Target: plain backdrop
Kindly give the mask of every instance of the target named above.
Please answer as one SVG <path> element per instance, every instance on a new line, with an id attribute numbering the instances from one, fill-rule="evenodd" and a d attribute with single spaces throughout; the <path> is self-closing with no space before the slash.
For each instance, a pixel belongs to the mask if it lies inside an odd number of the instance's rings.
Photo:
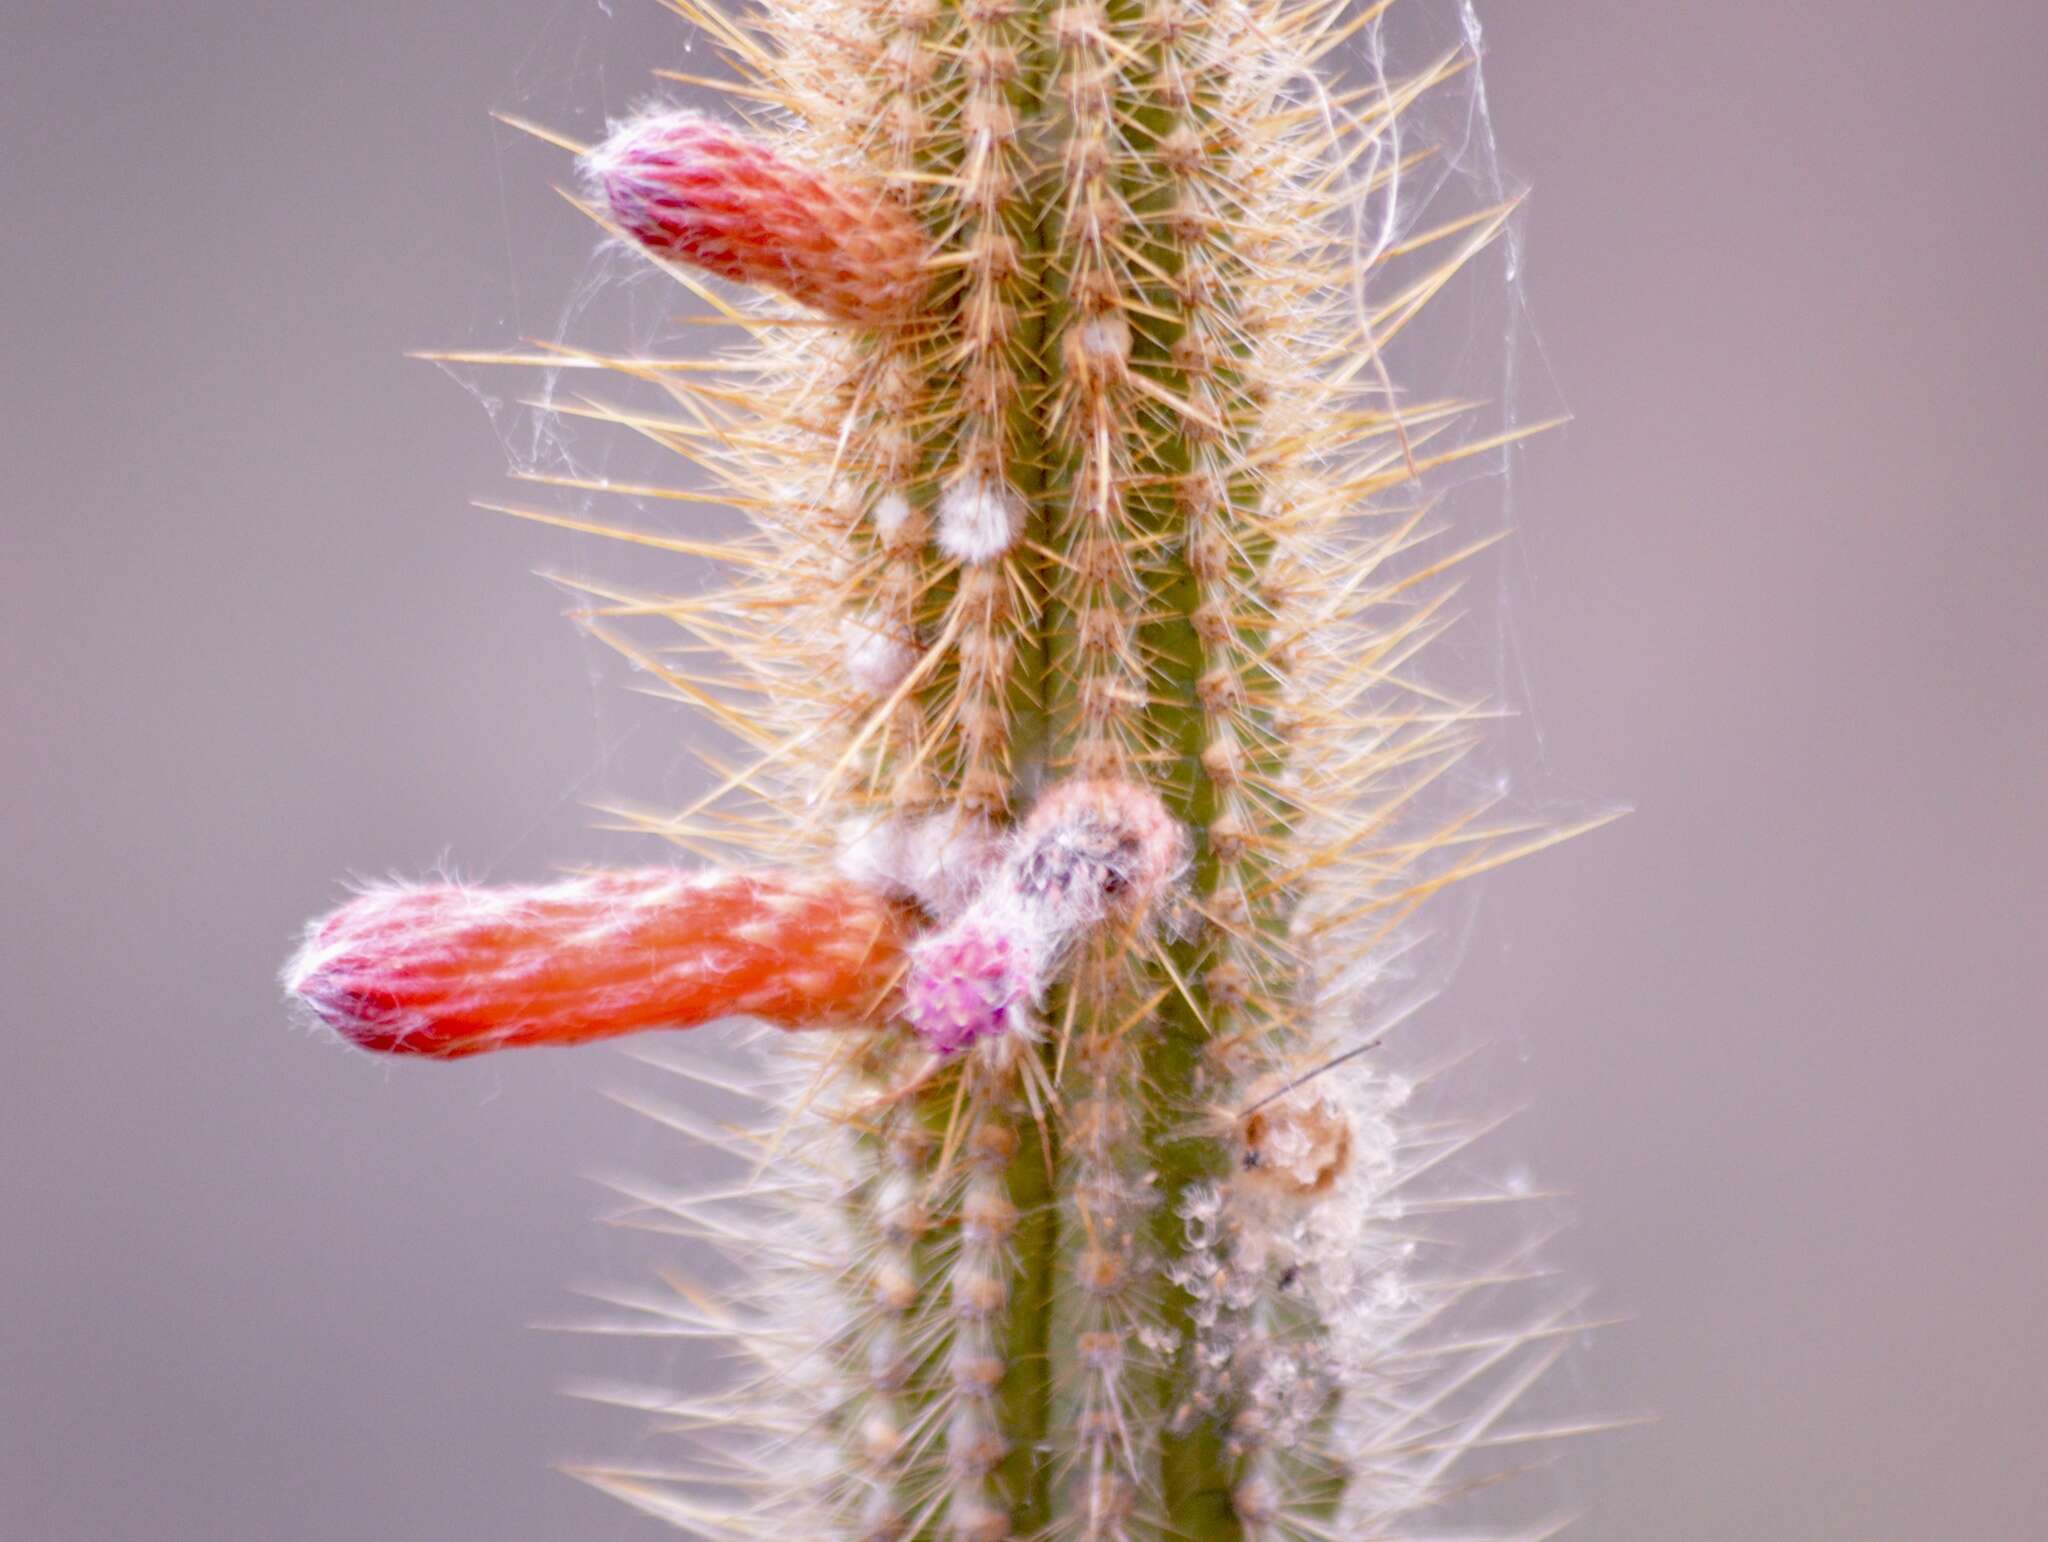
<path id="1" fill-rule="evenodd" d="M 403 350 L 558 335 L 591 265 L 592 232 L 548 190 L 563 163 L 487 117 L 501 107 L 588 133 L 645 91 L 650 64 L 689 64 L 681 29 L 650 0 L 358 0 L 350 5 L 12 0 L 0 36 L 0 443 L 5 443 L 0 666 L 0 1542 L 635 1542 L 658 1532 L 551 1465 L 640 1452 L 631 1428 L 555 1394 L 599 1352 L 527 1326 L 573 1313 L 565 1286 L 636 1267 L 582 1173 L 685 1157 L 599 1097 L 621 1064 L 605 1051 L 387 1069 L 286 1028 L 273 976 L 295 928 L 356 872 L 535 877 L 557 863 L 655 855 L 593 828 L 587 802 L 687 783 L 686 723 L 633 697 L 530 570 L 580 561 L 573 539 L 469 510 L 501 492 L 511 418 Z M 1522 635 L 1549 779 L 1638 809 L 1627 822 L 1496 876 L 1447 1012 L 1513 1050 L 1488 1088 L 1526 1106 L 1502 1153 L 1575 1196 L 1553 1257 L 1629 1319 L 1573 1356 L 1568 1388 L 1589 1412 L 1654 1411 L 1659 1422 L 1566 1452 L 1561 1487 L 1587 1540 L 2021 1538 L 2048 1514 L 2048 1207 L 2043 1200 L 2043 498 L 2048 12 L 2023 0 L 1825 4 L 1487 0 L 1488 83 L 1507 168 L 1531 186 L 1525 280 L 1548 377 L 1577 418 L 1525 457 Z"/>

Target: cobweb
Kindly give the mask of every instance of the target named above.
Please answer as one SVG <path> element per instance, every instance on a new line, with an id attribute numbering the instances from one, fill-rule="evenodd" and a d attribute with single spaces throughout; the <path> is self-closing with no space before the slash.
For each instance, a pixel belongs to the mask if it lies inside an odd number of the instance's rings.
<path id="1" fill-rule="evenodd" d="M 1353 200 L 1349 219 L 1369 277 L 1357 304 L 1371 310 L 1401 288 L 1403 246 L 1429 233 L 1512 206 L 1497 238 L 1467 258 L 1454 279 L 1384 348 L 1384 376 L 1401 402 L 1457 398 L 1473 405 L 1459 435 L 1484 451 L 1431 470 L 1423 480 L 1455 547 L 1495 533 L 1507 536 L 1464 566 L 1457 624 L 1430 645 L 1427 683 L 1456 699 L 1489 701 L 1497 714 L 1482 745 L 1435 794 L 1441 810 L 1487 803 L 1498 821 L 1566 831 L 1609 817 L 1617 810 L 1559 783 L 1548 766 L 1537 688 L 1541 682 L 1516 625 L 1532 578 L 1524 485 L 1530 453 L 1562 430 L 1568 413 L 1545 359 L 1527 292 L 1525 246 L 1530 189 L 1505 168 L 1485 86 L 1485 29 L 1473 2 L 1402 3 L 1360 34 L 1322 100 L 1366 82 L 1387 88 L 1454 54 L 1469 64 L 1403 112 L 1397 138 L 1381 149 L 1383 165 L 1427 152 L 1376 195 Z M 1423 1077 L 1406 1117 L 1484 1126 L 1505 1118 L 1528 1095 L 1526 1053 L 1509 1026 L 1472 1019 L 1454 987 L 1460 964 L 1473 947 L 1489 943 L 1484 880 L 1457 884 L 1431 898 L 1421 944 L 1401 961 L 1411 973 L 1390 1014 L 1415 1013 L 1385 1047 L 1391 1074 Z M 1466 1261 L 1520 1256 L 1561 1271 L 1551 1284 L 1515 1288 L 1484 1304 L 1467 1325 L 1476 1334 L 1594 1318 L 1587 1291 L 1569 1276 L 1569 1246 L 1550 1243 L 1571 1221 L 1567 1203 L 1517 1160 L 1515 1127 L 1508 1121 L 1441 1173 L 1435 1195 L 1481 1199 L 1448 1228 Z M 1443 1536 L 1511 1536 L 1584 1507 L 1582 1445 L 1537 1439 L 1480 1451 L 1461 1470 L 1470 1490 L 1441 1512 Z M 1570 1353 L 1520 1397 L 1510 1425 L 1522 1433 L 1591 1429 L 1607 1411 L 1583 1355 Z"/>
<path id="2" fill-rule="evenodd" d="M 1447 809 L 1487 801 L 1501 819 L 1562 829 L 1604 811 L 1549 777 L 1533 669 L 1514 621 L 1530 578 L 1521 487 L 1531 439 L 1564 414 L 1532 318 L 1524 280 L 1524 187 L 1504 170 L 1484 83 L 1484 31 L 1472 0 L 1402 0 L 1353 38 L 1327 79 L 1300 87 L 1303 106 L 1339 118 L 1354 87 L 1397 83 L 1438 60 L 1458 58 L 1464 66 L 1405 111 L 1398 134 L 1349 174 L 1360 188 L 1399 165 L 1378 190 L 1352 199 L 1343 217 L 1361 262 L 1357 306 L 1370 311 L 1398 289 L 1408 242 L 1514 204 L 1503 226 L 1384 348 L 1383 379 L 1399 401 L 1459 399 L 1472 404 L 1459 435 L 1486 448 L 1432 471 L 1426 485 L 1454 545 L 1499 532 L 1511 535 L 1464 565 L 1457 625 L 1431 646 L 1427 678 L 1446 695 L 1496 704 L 1488 741 L 1432 794 Z M 506 223 L 503 273 L 471 327 L 471 348 L 546 353 L 552 346 L 636 356 L 705 356 L 736 341 L 703 306 L 648 263 L 614 246 L 547 187 L 574 184 L 569 157 L 509 125 L 495 130 Z M 616 401 L 619 381 L 565 364 L 511 372 L 451 361 L 444 366 L 488 413 L 518 486 L 503 500 L 659 533 L 713 540 L 742 530 L 738 512 L 601 491 L 639 484 L 689 486 L 689 472 L 665 449 L 576 413 L 591 392 Z M 530 55 L 509 89 L 506 114 L 589 144 L 607 123 L 654 99 L 719 111 L 714 93 L 654 80 L 654 65 L 719 75 L 717 58 L 656 5 L 570 1 L 544 13 Z M 1517 1066 L 1488 1023 L 1464 1021 L 1445 991 L 1481 926 L 1484 883 L 1454 885 L 1430 904 L 1427 935 L 1402 961 L 1408 977 L 1391 1016 L 1423 1004 L 1422 1024 L 1386 1047 L 1387 1064 L 1418 1078 L 1413 1116 L 1462 1118 L 1513 1105 L 1522 1090 Z M 738 754 L 704 723 L 642 693 L 630 665 L 603 643 L 581 637 L 591 686 L 584 712 L 563 711 L 591 734 L 590 770 L 562 793 L 563 802 L 673 808 L 704 792 L 714 779 L 698 753 Z M 1459 1227 L 1475 1258 L 1529 1251 L 1562 1225 L 1563 1208 L 1514 1165 L 1512 1126 L 1442 1172 L 1443 1190 L 1498 1199 Z M 690 1043 L 698 1080 L 683 1082 L 646 1067 L 674 1054 L 658 1045 L 629 1050 L 623 1097 L 660 1103 L 681 1128 L 749 1117 L 740 1089 L 757 1073 L 747 1043 L 701 1035 Z M 1536 1483 L 1481 1485 L 1446 1511 L 1444 1536 L 1492 1536 L 1577 1505 L 1571 1458 L 1539 1443 L 1483 1455 L 1474 1476 L 1542 1464 Z M 555 566 L 568 609 L 583 586 L 688 594 L 721 581 L 708 565 L 564 532 Z M 595 1367 L 612 1396 L 621 1383 L 704 1384 L 716 1346 L 636 1340 Z M 732 1159 L 645 1121 L 623 1121 L 613 1157 L 621 1171 L 670 1172 L 682 1160 L 713 1179 Z M 1516 1423 L 1527 1428 L 1590 1419 L 1599 1395 L 1566 1366 L 1526 1394 Z M 645 1278 L 663 1256 L 660 1239 L 617 1239 L 590 1267 L 614 1279 Z M 640 864 L 669 858 L 644 836 L 597 832 L 573 860 Z M 650 1465 L 671 1454 L 660 1437 L 641 1435 Z"/>

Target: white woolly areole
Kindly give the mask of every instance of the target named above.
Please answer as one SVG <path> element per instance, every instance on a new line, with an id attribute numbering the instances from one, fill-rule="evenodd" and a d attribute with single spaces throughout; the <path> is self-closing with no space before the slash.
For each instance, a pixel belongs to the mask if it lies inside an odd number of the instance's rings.
<path id="1" fill-rule="evenodd" d="M 903 869 L 904 826 L 902 821 L 880 818 L 849 820 L 839 827 L 835 867 L 846 879 L 896 895 L 906 892 L 901 877 Z"/>
<path id="2" fill-rule="evenodd" d="M 944 553 L 968 564 L 986 563 L 1013 547 L 1023 526 L 1023 503 L 1013 491 L 985 476 L 971 475 L 954 482 L 941 496 L 938 507 L 938 542 Z"/>
<path id="3" fill-rule="evenodd" d="M 907 499 L 899 493 L 888 493 L 875 503 L 871 516 L 876 533 L 886 542 L 892 540 L 910 520 L 912 511 Z"/>
<path id="4" fill-rule="evenodd" d="M 974 816 L 941 813 L 915 817 L 890 817 L 850 821 L 840 828 L 836 867 L 846 878 L 914 901 L 936 920 L 947 922 L 960 915 L 1002 857 L 1003 837 L 986 819 Z"/>
<path id="5" fill-rule="evenodd" d="M 848 617 L 841 620 L 841 645 L 843 662 L 851 678 L 869 692 L 878 696 L 886 695 L 898 686 L 914 666 L 919 654 L 909 641 L 883 624 L 870 620 Z"/>
<path id="6" fill-rule="evenodd" d="M 1083 323 L 1080 332 L 1083 343 L 1093 355 L 1103 359 L 1126 357 L 1130 350 L 1131 335 L 1129 325 L 1120 314 L 1111 313 Z"/>
<path id="7" fill-rule="evenodd" d="M 1111 313 L 1083 322 L 1075 334 L 1075 345 L 1082 361 L 1091 369 L 1103 375 L 1118 372 L 1129 357 L 1131 345 L 1130 328 L 1121 315 Z"/>
<path id="8" fill-rule="evenodd" d="M 950 920 L 964 910 L 1001 859 L 1005 839 L 988 820 L 979 816 L 943 813 L 916 820 L 906 836 L 905 857 L 911 887 L 925 909 L 940 920 Z"/>

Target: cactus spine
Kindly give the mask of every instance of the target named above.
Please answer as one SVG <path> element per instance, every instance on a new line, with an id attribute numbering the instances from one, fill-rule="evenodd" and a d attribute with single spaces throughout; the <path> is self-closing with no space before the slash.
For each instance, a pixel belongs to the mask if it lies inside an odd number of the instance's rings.
<path id="1" fill-rule="evenodd" d="M 1470 751 L 1484 706 L 1432 692 L 1414 662 L 1449 620 L 1443 576 L 1476 546 L 1444 551 L 1427 500 L 1403 492 L 1430 468 L 1489 443 L 1422 452 L 1456 404 L 1395 404 L 1379 350 L 1503 223 L 1505 207 L 1409 236 L 1393 253 L 1423 263 L 1391 295 L 1365 287 L 1345 210 L 1399 173 L 1394 127 L 1405 108 L 1470 61 L 1447 55 L 1412 79 L 1339 96 L 1314 85 L 1319 60 L 1385 6 L 1348 16 L 1346 0 L 791 0 L 742 20 L 706 0 L 670 1 L 721 45 L 759 108 L 747 131 L 702 116 L 657 112 L 620 125 L 583 159 L 593 214 L 657 260 L 672 265 L 747 341 L 721 380 L 652 359 L 580 359 L 659 394 L 662 410 L 589 407 L 681 455 L 755 532 L 721 549 L 737 576 L 728 589 L 677 599 L 594 592 L 589 621 L 753 750 L 705 804 L 653 832 L 760 870 L 745 892 L 782 909 L 692 911 L 689 937 L 656 923 L 561 916 L 530 896 L 495 901 L 500 929 L 448 933 L 434 966 L 504 979 L 510 955 L 549 982 L 546 1021 L 518 1022 L 522 972 L 495 1006 L 498 1040 L 567 1042 L 645 1025 L 619 1010 L 621 976 L 669 1022 L 744 1010 L 802 1034 L 777 1045 L 770 1177 L 744 1194 L 642 1196 L 755 1271 L 725 1307 L 691 1293 L 640 1305 L 663 1323 L 731 1331 L 759 1373 L 716 1410 L 668 1406 L 704 1428 L 709 1464 L 667 1489 L 624 1473 L 592 1480 L 698 1534 L 885 1538 L 1385 1538 L 1449 1493 L 1450 1461 L 1485 1441 L 1508 1404 L 1479 1397 L 1489 1375 L 1513 1388 L 1560 1321 L 1462 1343 L 1440 1329 L 1478 1285 L 1423 1274 L 1402 1187 L 1463 1139 L 1403 1125 L 1406 1086 L 1360 1053 L 1359 998 L 1372 999 L 1430 894 L 1558 835 L 1422 814 L 1424 792 Z M 368 897 L 311 935 L 287 979 L 314 1009 L 363 1043 L 443 1055 L 487 1046 L 392 964 Z M 613 627 L 621 617 L 668 622 L 723 667 L 703 674 Z M 738 957 L 779 965 L 796 982 L 778 996 L 704 994 Z M 834 936 L 816 913 L 821 873 L 854 894 Z M 779 290 L 783 298 L 733 301 L 691 270 Z M 703 544 L 611 530 L 630 540 L 702 551 Z"/>

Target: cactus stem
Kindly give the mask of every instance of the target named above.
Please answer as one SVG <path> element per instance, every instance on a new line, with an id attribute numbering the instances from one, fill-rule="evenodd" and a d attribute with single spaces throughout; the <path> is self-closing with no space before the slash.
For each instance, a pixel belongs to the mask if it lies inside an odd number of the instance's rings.
<path id="1" fill-rule="evenodd" d="M 1425 225 L 1404 200 L 1427 151 L 1402 142 L 1406 117 L 1475 61 L 1453 49 L 1405 80 L 1324 86 L 1318 61 L 1388 9 L 1351 0 L 789 0 L 730 16 L 713 0 L 668 0 L 727 54 L 749 127 L 667 108 L 632 117 L 581 156 L 590 215 L 680 280 L 744 351 L 718 360 L 534 349 L 497 362 L 606 371 L 639 399 L 547 408 L 629 430 L 687 463 L 676 484 L 533 475 L 554 488 L 743 510 L 752 533 L 717 541 L 536 508 L 505 513 L 731 569 L 721 592 L 665 598 L 577 579 L 583 627 L 749 752 L 677 816 L 621 813 L 626 823 L 740 872 L 623 874 L 520 889 L 375 890 L 315 925 L 286 975 L 292 992 L 357 1044 L 440 1058 L 745 1015 L 797 1029 L 760 1056 L 765 1128 L 729 1137 L 761 1180 L 746 1192 L 634 1198 L 752 1272 L 726 1297 L 631 1298 L 642 1332 L 727 1333 L 754 1368 L 711 1438 L 732 1505 L 612 1473 L 591 1480 L 715 1539 L 839 1535 L 871 1542 L 1219 1542 L 1407 1535 L 1550 1357 L 1570 1315 L 1507 1328 L 1464 1321 L 1468 1303 L 1522 1267 L 1439 1278 L 1414 1264 L 1425 1219 L 1472 1197 L 1410 1188 L 1478 1133 L 1408 1120 L 1409 1084 L 1371 1055 L 1412 990 L 1417 912 L 1442 889 L 1578 832 L 1501 817 L 1468 765 L 1492 708 L 1427 677 L 1463 569 L 1500 536 L 1449 536 L 1453 510 L 1417 481 L 1499 452 L 1546 424 L 1477 432 L 1463 397 L 1398 395 L 1386 350 L 1506 226 L 1516 203 L 1494 192 Z M 1362 199 L 1382 235 L 1361 253 Z"/>

